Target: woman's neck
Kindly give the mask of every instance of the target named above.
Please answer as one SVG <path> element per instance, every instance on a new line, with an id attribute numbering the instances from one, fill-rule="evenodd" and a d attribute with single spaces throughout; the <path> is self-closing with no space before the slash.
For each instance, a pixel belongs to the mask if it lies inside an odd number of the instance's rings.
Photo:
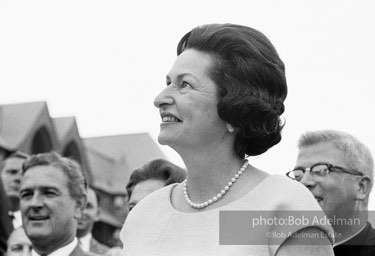
<path id="1" fill-rule="evenodd" d="M 225 150 L 229 147 L 219 147 L 214 150 L 209 150 L 205 151 L 199 150 L 188 155 L 186 153 L 183 158 L 188 171 L 187 186 L 191 200 L 198 202 L 204 201 L 221 191 L 227 183 L 241 167 L 244 162 L 233 150 Z"/>

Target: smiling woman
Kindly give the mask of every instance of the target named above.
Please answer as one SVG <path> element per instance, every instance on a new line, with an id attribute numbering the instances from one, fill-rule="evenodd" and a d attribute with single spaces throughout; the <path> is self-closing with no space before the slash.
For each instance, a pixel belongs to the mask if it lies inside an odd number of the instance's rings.
<path id="1" fill-rule="evenodd" d="M 331 232 L 330 226 L 305 224 L 291 227 L 273 225 L 265 226 L 259 233 L 247 225 L 251 222 L 232 219 L 229 223 L 240 223 L 241 227 L 245 227 L 244 235 L 256 239 L 244 241 L 238 230 L 234 230 L 233 236 L 228 236 L 229 230 L 223 228 L 223 220 L 219 217 L 223 211 L 265 211 L 275 216 L 278 211 L 287 210 L 315 210 L 322 213 L 317 203 L 312 196 L 301 184 L 278 175 L 272 176 L 250 165 L 245 158 L 262 154 L 281 140 L 281 132 L 283 125 L 279 117 L 284 111 L 284 103 L 287 93 L 284 65 L 270 41 L 259 31 L 245 26 L 230 24 L 212 24 L 198 27 L 186 34 L 179 43 L 177 49 L 178 56 L 166 78 L 167 85 L 155 99 L 154 104 L 159 110 L 162 120 L 160 127 L 159 142 L 174 149 L 183 159 L 188 171 L 188 177 L 184 182 L 170 185 L 155 192 L 141 201 L 128 216 L 121 233 L 125 254 L 130 255 L 322 255 L 333 255 L 331 242 L 327 236 L 322 237 L 317 234 Z M 267 236 L 279 232 L 286 234 L 281 240 Z M 302 239 L 310 234 L 317 239 Z M 306 246 L 292 246 L 298 244 Z M 318 244 L 323 246 L 310 246 Z"/>
<path id="2" fill-rule="evenodd" d="M 211 65 L 211 58 L 207 55 L 195 50 L 187 50 L 180 55 L 167 76 L 167 87 L 155 98 L 155 106 L 159 107 L 162 120 L 160 132 L 158 139 L 161 144 L 168 145 L 175 149 L 178 153 L 183 154 L 185 148 L 190 145 L 193 148 L 211 141 L 215 141 L 214 137 L 219 134 L 223 135 L 226 133 L 225 126 L 225 122 L 219 118 L 216 108 L 218 102 L 217 98 L 212 96 L 217 95 L 217 89 L 215 84 L 208 76 L 207 71 Z"/>

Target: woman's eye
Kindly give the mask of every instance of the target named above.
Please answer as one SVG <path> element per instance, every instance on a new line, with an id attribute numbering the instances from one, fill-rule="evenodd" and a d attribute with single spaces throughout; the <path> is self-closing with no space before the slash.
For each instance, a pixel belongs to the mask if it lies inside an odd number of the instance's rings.
<path id="1" fill-rule="evenodd" d="M 182 88 L 186 88 L 184 87 L 190 86 L 190 84 L 186 82 L 182 82 L 181 87 Z"/>

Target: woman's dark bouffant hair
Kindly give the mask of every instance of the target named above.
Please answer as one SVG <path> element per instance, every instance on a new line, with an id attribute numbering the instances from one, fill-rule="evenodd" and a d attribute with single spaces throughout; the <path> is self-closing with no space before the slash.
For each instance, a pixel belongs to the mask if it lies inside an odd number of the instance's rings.
<path id="1" fill-rule="evenodd" d="M 178 56 L 186 49 L 194 49 L 210 55 L 214 63 L 209 71 L 209 75 L 218 87 L 219 99 L 217 107 L 220 118 L 236 128 L 235 150 L 240 157 L 255 156 L 263 153 L 273 146 L 280 142 L 283 125 L 280 116 L 284 111 L 284 101 L 287 95 L 287 87 L 284 64 L 273 46 L 266 36 L 257 30 L 245 26 L 230 24 L 210 24 L 195 28 L 184 36 L 180 41 L 177 48 Z"/>

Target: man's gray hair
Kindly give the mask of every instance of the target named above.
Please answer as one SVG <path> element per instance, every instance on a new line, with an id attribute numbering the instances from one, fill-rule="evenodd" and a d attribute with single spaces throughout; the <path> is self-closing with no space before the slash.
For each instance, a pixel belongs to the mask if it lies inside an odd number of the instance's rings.
<path id="1" fill-rule="evenodd" d="M 79 163 L 74 160 L 69 158 L 63 157 L 59 154 L 55 152 L 49 152 L 47 153 L 43 153 L 32 155 L 25 161 L 22 167 L 23 173 L 24 174 L 31 168 L 37 166 L 52 166 L 58 168 L 66 175 L 67 179 L 67 185 L 69 192 L 73 199 L 78 200 L 83 197 L 86 203 L 87 193 L 86 194 L 87 186 L 87 181 L 83 174 Z"/>
<path id="2" fill-rule="evenodd" d="M 317 131 L 309 131 L 305 133 L 299 138 L 298 145 L 298 149 L 309 146 L 321 143 L 328 142 L 332 143 L 335 147 L 343 152 L 345 157 L 347 166 L 354 170 L 361 172 L 371 178 L 371 187 L 373 183 L 374 161 L 372 155 L 369 148 L 353 136 L 345 132 L 334 130 L 319 130 Z"/>

